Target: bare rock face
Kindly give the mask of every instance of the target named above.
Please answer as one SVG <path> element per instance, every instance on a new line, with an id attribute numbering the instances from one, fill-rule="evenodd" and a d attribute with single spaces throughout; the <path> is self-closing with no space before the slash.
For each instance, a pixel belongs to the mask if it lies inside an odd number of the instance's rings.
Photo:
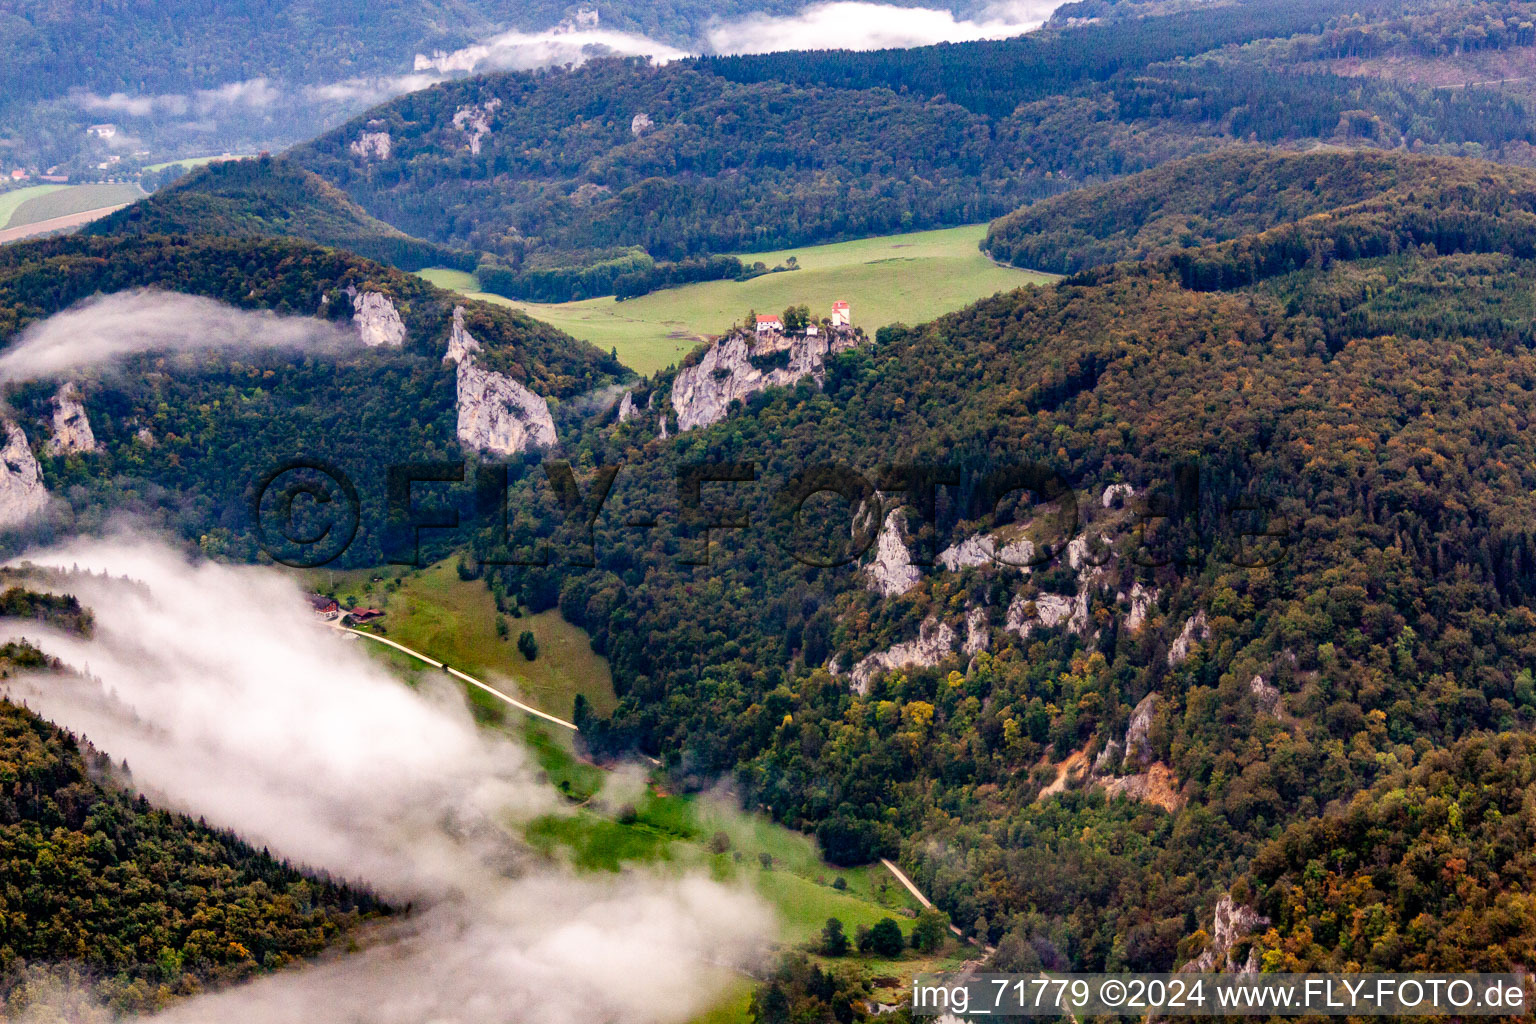
<path id="1" fill-rule="evenodd" d="M 406 329 L 392 301 L 380 292 L 363 292 L 354 294 L 354 312 L 353 321 L 358 330 L 360 339 L 367 347 L 402 347 L 406 336 Z"/>
<path id="2" fill-rule="evenodd" d="M 1025 538 L 1001 544 L 992 535 L 976 534 L 944 549 L 937 557 L 938 563 L 950 571 L 958 571 L 965 568 L 987 566 L 995 563 L 1019 569 L 1026 573 L 1031 571 L 1031 562 L 1035 554 L 1034 543 Z"/>
<path id="3" fill-rule="evenodd" d="M 13 422 L 5 419 L 3 426 L 5 444 L 0 450 L 0 527 L 16 526 L 42 511 L 48 503 L 49 495 L 42 481 L 40 467 L 21 428 Z"/>
<path id="4" fill-rule="evenodd" d="M 651 117 L 646 112 L 641 112 L 634 115 L 631 121 L 630 129 L 633 137 L 638 137 L 642 135 L 653 127 L 654 123 Z"/>
<path id="5" fill-rule="evenodd" d="M 1230 962 L 1230 955 L 1236 943 L 1269 924 L 1270 920 L 1249 907 L 1236 903 L 1229 894 L 1223 894 L 1216 903 L 1209 944 L 1202 954 L 1179 968 L 1181 972 L 1204 972 L 1233 970 L 1237 973 L 1256 973 L 1258 966 L 1257 957 L 1251 953 L 1247 963 L 1240 968 Z"/>
<path id="6" fill-rule="evenodd" d="M 854 665 L 851 672 L 852 688 L 861 695 L 867 693 L 872 680 L 880 673 L 910 666 L 930 667 L 939 664 L 953 652 L 957 637 L 954 629 L 931 616 L 921 624 L 918 638 L 869 655 Z"/>
<path id="7" fill-rule="evenodd" d="M 1206 613 L 1203 609 L 1187 620 L 1179 635 L 1170 647 L 1167 657 L 1170 667 L 1175 667 L 1187 660 L 1194 646 L 1209 638 L 1210 632 Z"/>
<path id="8" fill-rule="evenodd" d="M 468 147 L 472 155 L 480 154 L 483 140 L 491 131 L 491 117 L 502 104 L 500 98 L 494 98 L 483 104 L 472 104 L 459 107 L 453 116 L 452 123 L 455 128 L 465 133 L 468 138 Z"/>
<path id="9" fill-rule="evenodd" d="M 972 656 L 988 649 L 990 642 L 990 631 L 987 612 L 984 608 L 972 608 L 967 612 L 966 623 L 967 636 L 961 650 L 965 655 Z"/>
<path id="10" fill-rule="evenodd" d="M 899 596 L 914 587 L 921 578 L 921 571 L 911 563 L 910 553 L 900 532 L 905 510 L 899 505 L 886 515 L 876 541 L 876 557 L 866 570 L 867 588 L 888 597 Z"/>
<path id="11" fill-rule="evenodd" d="M 50 454 L 89 453 L 99 449 L 88 419 L 78 387 L 72 380 L 63 384 L 52 398 L 53 415 L 52 420 L 53 431 L 47 447 Z"/>
<path id="12" fill-rule="evenodd" d="M 814 376 L 819 383 L 826 358 L 832 354 L 855 346 L 855 337 L 851 331 L 837 331 L 811 336 L 790 336 L 780 339 L 760 341 L 738 332 L 719 341 L 706 352 L 700 362 L 680 372 L 674 380 L 671 398 L 679 433 L 724 420 L 731 403 L 774 386 L 790 386 L 807 376 Z M 769 369 L 760 369 L 752 364 L 752 356 L 774 356 L 787 351 L 787 359 Z"/>
<path id="13" fill-rule="evenodd" d="M 1124 764 L 1145 767 L 1151 763 L 1153 755 L 1148 734 L 1157 706 L 1158 699 L 1156 693 L 1148 693 L 1137 705 L 1133 711 L 1126 732 L 1124 744 Z"/>
<path id="14" fill-rule="evenodd" d="M 1122 595 L 1124 599 L 1128 599 L 1131 605 L 1131 609 L 1125 620 L 1125 629 L 1130 633 L 1137 633 L 1146 622 L 1149 613 L 1154 606 L 1157 598 L 1156 588 L 1147 588 L 1139 582 L 1134 583 L 1128 595 Z"/>
<path id="15" fill-rule="evenodd" d="M 1280 705 L 1280 693 L 1277 687 L 1265 681 L 1262 675 L 1256 674 L 1250 681 L 1250 691 L 1253 695 L 1261 711 L 1273 715 L 1277 713 Z"/>
<path id="16" fill-rule="evenodd" d="M 482 346 L 464 328 L 462 307 L 457 307 L 444 361 L 457 363 L 457 437 L 464 446 L 493 454 L 508 455 L 553 445 L 556 440 L 554 423 L 546 400 L 506 375 L 480 368 L 474 364 L 474 355 Z"/>
<path id="17" fill-rule="evenodd" d="M 360 137 L 349 145 L 349 152 L 371 162 L 377 160 L 388 160 L 392 152 L 392 137 L 387 131 L 369 131 L 361 133 Z"/>
<path id="18" fill-rule="evenodd" d="M 636 418 L 638 414 L 631 391 L 625 391 L 619 404 L 617 416 L 617 422 L 622 423 L 628 422 Z"/>
<path id="19" fill-rule="evenodd" d="M 1080 635 L 1086 635 L 1090 626 L 1089 607 L 1091 588 L 1083 584 L 1074 597 L 1042 592 L 1031 601 L 1021 594 L 1015 597 L 1008 610 L 1006 628 L 1026 639 L 1036 626 L 1051 628 L 1065 623 L 1068 629 Z"/>
<path id="20" fill-rule="evenodd" d="M 1133 485 L 1123 483 L 1110 485 L 1104 490 L 1101 501 L 1102 507 L 1106 509 L 1112 508 L 1136 494 Z"/>

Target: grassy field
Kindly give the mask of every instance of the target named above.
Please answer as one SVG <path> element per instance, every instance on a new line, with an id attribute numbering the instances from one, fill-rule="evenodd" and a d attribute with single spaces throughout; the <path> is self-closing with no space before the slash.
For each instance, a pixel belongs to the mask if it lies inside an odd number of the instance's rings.
<path id="1" fill-rule="evenodd" d="M 168 167 L 179 165 L 188 170 L 211 163 L 228 160 L 243 159 L 248 155 L 240 154 L 220 154 L 222 155 L 206 156 L 167 161 L 145 166 L 142 170 L 149 172 L 162 170 Z"/>
<path id="2" fill-rule="evenodd" d="M 30 200 L 69 188 L 69 186 L 62 184 L 45 184 L 20 188 L 0 193 L 0 229 L 7 227 L 12 216 L 18 207 Z"/>
<path id="3" fill-rule="evenodd" d="M 644 375 L 674 364 L 701 341 L 720 333 L 750 309 L 776 313 L 791 305 L 807 304 L 818 317 L 828 315 L 833 300 L 849 301 L 854 323 L 870 333 L 893 322 L 920 323 L 997 292 L 1055 279 L 1050 275 L 998 266 L 976 248 L 987 225 L 976 225 L 765 253 L 741 254 L 742 259 L 774 266 L 794 255 L 800 270 L 762 276 L 746 282 L 707 282 L 665 290 L 623 302 L 602 298 L 562 304 L 523 303 L 478 292 L 478 281 L 469 273 L 438 269 L 422 271 L 422 276 L 440 286 L 519 308 L 605 350 L 615 349 L 624 363 Z"/>
<path id="4" fill-rule="evenodd" d="M 371 607 L 383 609 L 382 630 L 387 637 L 506 690 L 550 714 L 569 719 L 576 694 L 584 694 L 599 714 L 609 713 L 616 704 L 607 662 L 591 650 L 586 633 L 565 621 L 556 610 L 517 618 L 497 612 L 492 594 L 482 580 L 460 580 L 451 561 L 416 570 L 391 569 L 311 574 L 306 585 L 335 594 L 344 607 Z M 539 650 L 536 660 L 526 661 L 516 647 L 517 637 L 524 629 L 534 634 Z M 478 707 L 498 717 L 505 706 L 479 691 L 470 691 Z M 497 633 L 498 617 L 505 620 L 508 632 L 504 638 Z"/>
<path id="5" fill-rule="evenodd" d="M 4 215 L 11 196 L 30 193 L 9 208 L 9 216 L 0 221 L 0 228 L 15 228 L 105 207 L 134 202 L 146 195 L 138 185 L 131 184 L 93 184 L 37 186 L 0 196 L 0 218 Z"/>
<path id="6" fill-rule="evenodd" d="M 842 869 L 823 860 L 814 839 L 743 810 L 729 796 L 665 793 L 633 773 L 611 772 L 577 758 L 569 731 L 518 714 L 493 701 L 477 708 L 484 722 L 520 733 L 550 783 L 568 799 L 567 811 L 526 822 L 522 830 L 533 849 L 587 872 L 618 872 L 636 863 L 661 872 L 704 872 L 720 881 L 748 886 L 776 913 L 779 944 L 810 949 L 830 916 L 841 920 L 848 935 L 892 916 L 909 934 L 919 904 L 881 865 Z M 615 704 L 607 663 L 592 653 L 583 633 L 551 612 L 509 620 L 511 639 L 524 627 L 534 631 L 541 647 L 537 660 L 525 662 L 511 640 L 497 635 L 495 602 L 482 580 L 461 580 L 451 561 L 422 569 L 312 570 L 302 574 L 305 587 L 336 595 L 345 607 L 383 607 L 385 635 L 470 673 L 515 686 L 523 697 L 552 713 L 567 714 L 575 693 L 584 692 L 602 712 Z M 877 1001 L 894 1003 L 915 973 L 953 969 L 975 951 L 953 940 L 935 955 L 923 956 L 909 950 L 895 961 L 858 955 L 837 962 L 855 964 L 869 980 Z M 721 970 L 716 1004 L 690 1024 L 748 1024 L 753 980 Z M 383 646 L 356 639 L 410 683 L 432 670 Z"/>

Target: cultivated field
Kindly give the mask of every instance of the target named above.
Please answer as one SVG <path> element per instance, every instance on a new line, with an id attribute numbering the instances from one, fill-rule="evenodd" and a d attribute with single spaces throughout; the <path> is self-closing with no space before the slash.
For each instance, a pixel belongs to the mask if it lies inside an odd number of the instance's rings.
<path id="1" fill-rule="evenodd" d="M 818 317 L 828 315 L 833 300 L 849 301 L 855 324 L 871 333 L 890 322 L 920 323 L 997 292 L 1055 279 L 1050 275 L 996 265 L 976 248 L 987 227 L 976 225 L 765 253 L 741 254 L 742 260 L 775 265 L 796 256 L 800 270 L 762 276 L 746 282 L 716 281 L 665 290 L 623 302 L 607 297 L 562 304 L 525 303 L 481 293 L 472 274 L 435 268 L 421 273 L 435 284 L 519 308 L 605 350 L 615 349 L 623 363 L 646 375 L 675 363 L 702 340 L 719 333 L 750 310 L 778 313 L 790 305 L 807 304 Z"/>
<path id="2" fill-rule="evenodd" d="M 20 188 L 0 193 L 0 229 L 7 227 L 17 208 L 30 200 L 69 188 L 69 186 L 62 184 L 46 184 Z"/>
<path id="3" fill-rule="evenodd" d="M 136 183 L 118 184 L 46 185 L 0 195 L 0 228 L 12 229 L 133 202 L 146 195 Z M 9 217 L 3 217 L 7 210 L 7 201 L 26 194 L 9 209 Z"/>

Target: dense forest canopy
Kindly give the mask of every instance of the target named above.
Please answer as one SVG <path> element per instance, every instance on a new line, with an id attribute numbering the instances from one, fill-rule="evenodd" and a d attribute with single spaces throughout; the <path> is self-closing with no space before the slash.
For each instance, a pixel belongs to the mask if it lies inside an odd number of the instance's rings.
<path id="1" fill-rule="evenodd" d="M 258 237 L 293 237 L 343 249 L 411 272 L 431 265 L 472 269 L 475 256 L 414 238 L 371 216 L 325 181 L 281 159 L 262 159 L 221 161 L 201 168 L 147 198 L 85 227 L 85 235 L 157 234 L 162 235 L 211 235 L 229 238 Z"/>
<path id="2" fill-rule="evenodd" d="M 841 50 L 698 59 L 653 66 L 641 60 L 597 60 L 575 69 L 493 75 L 438 86 L 395 100 L 292 152 L 294 160 L 337 185 L 374 215 L 426 239 L 489 252 L 515 273 L 526 259 L 580 266 L 582 253 L 638 246 L 659 262 L 985 220 L 1037 199 L 1244 141 L 1304 149 L 1317 144 L 1469 154 L 1530 163 L 1536 141 L 1529 98 L 1495 84 L 1447 89 L 1367 75 L 1347 77 L 1320 55 L 1345 34 L 1401 20 L 1383 5 L 1288 3 L 1244 3 L 1047 29 L 1013 39 L 871 52 Z M 1519 11 L 1443 6 L 1390 37 L 1415 48 L 1433 31 L 1450 40 L 1469 25 L 1519 16 Z M 1517 29 L 1497 33 L 1498 46 L 1533 46 Z"/>
<path id="3" fill-rule="evenodd" d="M 809 381 L 749 398 L 720 423 L 660 442 L 655 418 L 668 412 L 671 374 L 653 382 L 657 412 L 618 426 L 594 426 L 563 450 L 579 466 L 620 466 L 609 503 L 595 525 L 595 570 L 560 560 L 570 543 L 559 505 L 533 480 L 515 494 L 514 549 L 545 536 L 556 554 L 547 570 L 497 566 L 501 541 L 486 533 L 476 546 L 494 590 L 561 611 L 587 628 L 612 663 L 622 703 L 610 720 L 583 717 L 583 735 L 601 752 L 639 748 L 699 783 L 730 772 L 753 802 L 819 837 L 830 856 L 851 863 L 895 853 L 964 930 L 1005 946 L 1015 967 L 1170 969 L 1201 954 L 1214 898 L 1242 879 L 1268 913 L 1281 870 L 1270 845 L 1358 792 L 1429 763 L 1438 748 L 1536 724 L 1533 504 L 1536 458 L 1523 429 L 1535 414 L 1530 320 L 1536 312 L 1536 176 L 1491 164 L 1408 161 L 1402 168 L 1376 167 L 1377 194 L 1323 216 L 1002 296 L 834 358 L 821 388 Z M 950 466 L 963 482 L 1019 460 L 1047 465 L 1078 494 L 1079 534 L 1103 551 L 1088 561 L 1061 550 L 1029 574 L 998 565 L 926 570 L 895 596 L 871 591 L 867 567 L 815 568 L 795 559 L 792 522 L 775 512 L 774 493 L 805 466 L 840 462 L 874 479 L 892 460 Z M 750 513 L 747 531 L 715 531 L 711 564 L 697 567 L 698 518 L 679 509 L 676 471 L 685 463 L 747 461 L 757 476 L 711 497 Z M 928 666 L 873 672 L 866 693 L 850 688 L 849 667 L 939 625 L 961 638 L 978 626 L 988 649 L 961 652 L 958 638 Z M 1039 526 L 1029 508 L 977 516 L 962 500 L 928 525 L 909 515 L 914 557 L 985 530 Z M 1232 536 L 1233 508 L 1258 508 L 1287 527 L 1283 559 L 1252 564 Z M 1314 957 L 1296 912 L 1282 919 L 1258 955 Z M 1477 963 L 1484 930 L 1446 933 L 1443 955 Z M 1134 524 L 1151 510 L 1168 522 L 1152 559 Z M 1378 871 L 1377 891 L 1351 890 L 1341 915 L 1393 896 Z M 1414 947 L 1405 943 L 1374 954 L 1381 969 L 1408 969 Z M 1133 487 L 1138 513 L 1098 500 L 1111 483 Z M 810 528 L 809 536 L 848 535 L 849 508 Z M 1210 194 L 1219 195 L 1233 168 L 1224 155 L 1209 159 Z M 1491 901 L 1511 887 L 1503 868 L 1481 876 Z M 640 512 L 672 509 L 651 529 L 626 525 Z M 1022 624 L 1055 601 L 1077 613 Z"/>
<path id="4" fill-rule="evenodd" d="M 27 1019 L 28 1006 L 41 996 L 45 1007 L 56 984 L 87 986 L 100 1003 L 119 1013 L 151 1013 L 174 998 L 247 978 L 315 954 L 366 919 L 389 911 L 370 894 L 330 880 L 310 877 L 230 834 L 153 807 L 133 791 L 131 775 L 96 749 L 9 700 L 0 700 L 0 1011 L 9 1019 Z M 73 596 L 9 585 L 0 599 L 0 616 L 37 619 L 73 633 L 90 630 L 91 615 Z M 56 671 L 59 667 L 24 642 L 0 646 L 0 679 L 21 672 Z"/>
<path id="5" fill-rule="evenodd" d="M 1335 218 L 1357 217 L 1368 208 L 1386 210 L 1405 200 L 1432 216 L 1439 201 L 1449 202 L 1452 217 L 1470 211 L 1475 193 L 1505 184 L 1510 195 L 1529 193 L 1531 176 L 1520 171 L 1499 171 L 1485 164 L 1374 152 L 1318 151 L 1299 155 L 1255 147 L 1237 147 L 1213 156 L 1176 161 L 1130 179 L 1092 186 L 1025 207 L 992 223 L 983 246 L 994 258 L 1019 266 L 1069 273 L 1117 261 L 1162 257 L 1215 242 L 1223 242 L 1331 212 Z M 1499 208 L 1508 214 L 1531 209 L 1524 200 Z"/>
<path id="6" fill-rule="evenodd" d="M 231 350 L 179 356 L 157 351 L 123 360 L 124 372 L 89 370 L 78 378 L 100 450 L 92 454 L 50 454 L 43 442 L 51 433 L 54 381 L 34 381 L 9 388 L 12 411 L 44 462 L 43 477 L 51 492 L 71 504 L 77 529 L 100 526 L 119 511 L 131 511 L 218 556 L 255 560 L 259 551 L 246 493 L 267 472 L 293 458 L 324 457 L 356 483 L 365 514 L 348 557 L 362 564 L 383 561 L 388 466 L 466 457 L 456 436 L 455 366 L 443 360 L 456 306 L 465 308 L 464 326 L 483 347 L 477 363 L 524 384 L 556 405 L 608 386 L 626 371 L 611 357 L 519 312 L 441 291 L 420 278 L 347 253 L 289 239 L 150 236 L 57 238 L 0 248 L 0 337 L 7 346 L 29 325 L 98 294 L 145 288 L 203 296 L 243 309 L 313 317 L 349 327 L 354 308 L 347 288 L 389 296 L 406 330 L 402 350 L 351 348 L 341 351 Z"/>

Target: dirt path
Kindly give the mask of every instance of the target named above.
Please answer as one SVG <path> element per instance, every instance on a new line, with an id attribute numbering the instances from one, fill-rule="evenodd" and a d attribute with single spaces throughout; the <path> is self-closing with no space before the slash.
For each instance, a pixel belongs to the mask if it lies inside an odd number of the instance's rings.
<path id="1" fill-rule="evenodd" d="M 332 626 L 339 631 L 366 638 L 398 650 L 415 659 L 439 669 L 445 669 L 448 673 L 504 702 L 529 714 L 576 732 L 576 725 L 535 708 L 471 676 L 397 642 L 377 635 L 338 625 Z"/>
<path id="2" fill-rule="evenodd" d="M 50 219 L 16 227 L 0 230 L 0 244 L 19 240 L 33 236 L 80 226 L 103 217 L 120 209 L 129 204 L 115 205 Z"/>
<path id="3" fill-rule="evenodd" d="M 893 862 L 886 858 L 881 858 L 881 863 L 920 903 L 926 909 L 932 909 L 933 905 L 908 876 Z M 977 939 L 966 939 L 960 929 L 952 923 L 949 928 L 955 936 L 973 945 L 981 945 Z M 994 946 L 980 946 L 989 955 L 996 951 Z"/>

